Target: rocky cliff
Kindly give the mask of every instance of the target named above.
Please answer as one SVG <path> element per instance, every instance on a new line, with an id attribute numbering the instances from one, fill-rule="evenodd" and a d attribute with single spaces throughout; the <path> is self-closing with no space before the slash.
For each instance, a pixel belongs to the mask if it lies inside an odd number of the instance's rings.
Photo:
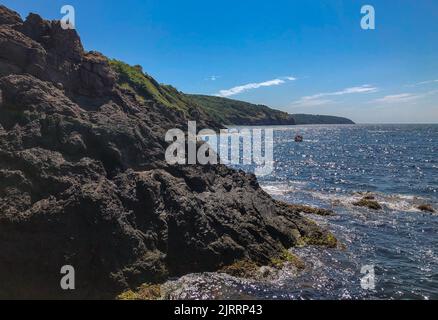
<path id="1" fill-rule="evenodd" d="M 265 263 L 285 248 L 312 239 L 323 245 L 328 233 L 300 215 L 299 210 L 275 201 L 260 188 L 254 176 L 222 166 L 170 166 L 164 160 L 166 130 L 176 126 L 184 127 L 187 119 L 198 120 L 199 126 L 220 126 L 196 106 L 189 103 L 184 110 L 142 92 L 137 88 L 122 86 L 122 75 L 101 53 L 84 51 L 79 37 L 74 30 L 63 30 L 58 21 L 47 21 L 32 13 L 24 21 L 14 12 L 0 5 L 0 298 L 112 298 L 125 289 L 134 288 L 140 284 L 160 282 L 170 277 L 192 272 L 214 270 L 243 259 Z M 63 292 L 60 287 L 60 270 L 63 265 L 72 265 L 76 272 L 76 290 Z"/>

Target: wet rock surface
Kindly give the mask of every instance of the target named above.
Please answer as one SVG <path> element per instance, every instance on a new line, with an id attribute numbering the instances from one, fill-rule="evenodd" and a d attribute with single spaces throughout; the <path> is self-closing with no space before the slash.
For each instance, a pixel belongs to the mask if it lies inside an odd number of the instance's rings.
<path id="1" fill-rule="evenodd" d="M 135 288 L 144 283 L 154 283 L 193 272 L 213 271 L 236 261 L 247 259 L 261 264 L 268 263 L 275 255 L 305 239 L 326 239 L 328 233 L 300 215 L 300 211 L 274 200 L 260 188 L 254 176 L 222 166 L 169 166 L 164 160 L 166 130 L 175 126 L 184 127 L 187 119 L 181 114 L 155 101 L 140 102 L 131 94 L 117 85 L 117 76 L 104 56 L 95 52 L 85 52 L 76 31 L 62 29 L 57 21 L 46 21 L 32 14 L 24 21 L 15 13 L 0 6 L 0 294 L 0 298 L 113 298 L 128 288 Z M 76 273 L 76 291 L 63 291 L 60 287 L 60 268 L 65 265 L 73 265 Z M 209 123 L 209 119 L 200 119 L 200 124 Z"/>
<path id="2" fill-rule="evenodd" d="M 378 202 L 374 200 L 374 197 L 370 196 L 366 196 L 364 197 L 358 201 L 354 202 L 353 205 L 360 207 L 365 207 L 374 210 L 381 210 L 382 208 L 382 207 Z"/>
<path id="3" fill-rule="evenodd" d="M 422 211 L 424 212 L 435 213 L 435 210 L 432 205 L 425 203 L 427 204 L 420 204 L 417 208 Z"/>

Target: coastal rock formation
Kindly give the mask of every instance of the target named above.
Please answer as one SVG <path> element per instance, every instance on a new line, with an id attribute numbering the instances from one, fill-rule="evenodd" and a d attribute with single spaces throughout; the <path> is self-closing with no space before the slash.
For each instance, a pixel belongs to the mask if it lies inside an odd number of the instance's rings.
<path id="1" fill-rule="evenodd" d="M 0 5 L 0 294 L 0 298 L 113 298 L 122 291 L 147 282 L 158 283 L 170 277 L 198 271 L 213 271 L 232 263 L 246 259 L 262 264 L 267 263 L 286 248 L 302 242 L 325 244 L 325 239 L 333 240 L 329 233 L 299 214 L 299 210 L 275 201 L 260 188 L 255 176 L 220 165 L 210 166 L 170 166 L 164 160 L 166 130 L 176 126 L 183 127 L 191 113 L 199 118 L 200 125 L 219 125 L 193 106 L 189 115 L 133 90 L 120 85 L 120 76 L 103 55 L 85 51 L 75 30 L 63 30 L 57 21 L 45 21 L 33 13 L 24 21 L 14 12 Z M 75 268 L 76 290 L 66 291 L 60 289 L 61 268 L 66 264 Z"/>
<path id="2" fill-rule="evenodd" d="M 382 208 L 382 206 L 376 201 L 374 196 L 370 195 L 366 196 L 365 196 L 361 199 L 357 201 L 353 202 L 353 205 L 360 207 L 365 207 L 374 210 L 381 210 Z"/>

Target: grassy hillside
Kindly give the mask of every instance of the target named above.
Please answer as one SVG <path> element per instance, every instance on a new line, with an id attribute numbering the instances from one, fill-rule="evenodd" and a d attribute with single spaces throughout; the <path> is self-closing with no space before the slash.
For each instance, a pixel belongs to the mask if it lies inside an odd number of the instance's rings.
<path id="1" fill-rule="evenodd" d="M 224 98 L 214 96 L 198 95 L 188 95 L 198 104 L 214 119 L 222 124 L 231 125 L 277 125 L 310 124 L 355 124 L 349 119 L 341 117 L 322 115 L 298 114 L 290 114 L 281 111 L 275 110 L 263 105 L 257 105 L 246 102 Z"/>
<path id="2" fill-rule="evenodd" d="M 297 125 L 312 124 L 353 124 L 355 123 L 351 120 L 347 118 L 334 116 L 322 115 L 299 114 L 298 114 L 294 114 L 291 116 L 293 116 L 295 120 Z"/>
<path id="3" fill-rule="evenodd" d="M 141 100 L 154 100 L 168 107 L 177 109 L 185 113 L 189 112 L 194 107 L 198 107 L 193 105 L 194 103 L 184 94 L 180 92 L 172 86 L 160 84 L 154 79 L 143 71 L 141 66 L 131 66 L 123 62 L 116 60 L 111 60 L 110 64 L 113 69 L 118 75 L 118 81 L 120 86 L 132 91 L 137 94 L 138 98 Z"/>
<path id="4" fill-rule="evenodd" d="M 257 105 L 245 102 L 215 96 L 197 95 L 188 95 L 192 100 L 198 104 L 215 120 L 226 125 L 291 125 L 295 124 L 294 119 L 288 114 L 284 112 L 272 109 L 263 105 Z"/>

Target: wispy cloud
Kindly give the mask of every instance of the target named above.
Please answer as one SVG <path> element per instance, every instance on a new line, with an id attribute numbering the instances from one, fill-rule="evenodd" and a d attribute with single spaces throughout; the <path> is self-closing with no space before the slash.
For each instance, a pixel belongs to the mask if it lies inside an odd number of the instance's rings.
<path id="1" fill-rule="evenodd" d="M 382 98 L 381 98 L 374 100 L 374 102 L 381 103 L 399 103 L 411 101 L 416 99 L 420 96 L 415 94 L 409 93 L 400 93 L 402 94 L 389 95 L 385 96 Z"/>
<path id="2" fill-rule="evenodd" d="M 250 90 L 257 89 L 263 87 L 277 86 L 285 83 L 288 81 L 295 81 L 296 79 L 295 77 L 289 76 L 287 77 L 279 78 L 263 82 L 255 83 L 251 83 L 234 87 L 229 89 L 224 90 L 220 90 L 216 95 L 222 97 L 227 97 L 242 93 L 243 92 Z"/>
<path id="3" fill-rule="evenodd" d="M 204 80 L 215 81 L 219 78 L 221 77 L 216 75 L 212 75 L 210 76 L 209 76 Z"/>
<path id="4" fill-rule="evenodd" d="M 412 84 L 406 85 L 406 87 L 414 87 L 424 85 L 435 83 L 438 83 L 438 79 L 434 80 L 432 80 L 424 81 Z"/>
<path id="5" fill-rule="evenodd" d="M 378 91 L 378 88 L 368 84 L 365 85 L 353 87 L 346 88 L 340 91 L 328 92 L 320 93 L 313 95 L 301 97 L 299 100 L 292 102 L 292 106 L 306 107 L 307 106 L 316 106 L 329 104 L 333 102 L 331 99 L 326 98 L 329 97 L 340 96 L 350 94 L 360 94 L 373 93 Z"/>
<path id="6" fill-rule="evenodd" d="M 320 99 L 314 98 L 311 96 L 306 96 L 308 97 L 303 97 L 296 101 L 292 103 L 293 106 L 306 107 L 317 106 L 326 105 L 331 103 L 334 101 L 327 99 Z"/>
<path id="7" fill-rule="evenodd" d="M 403 93 L 391 95 L 388 95 L 378 99 L 377 99 L 370 102 L 379 103 L 389 104 L 394 103 L 400 103 L 411 102 L 418 99 L 437 94 L 438 90 L 433 90 L 423 93 L 413 94 L 415 93 Z"/>

